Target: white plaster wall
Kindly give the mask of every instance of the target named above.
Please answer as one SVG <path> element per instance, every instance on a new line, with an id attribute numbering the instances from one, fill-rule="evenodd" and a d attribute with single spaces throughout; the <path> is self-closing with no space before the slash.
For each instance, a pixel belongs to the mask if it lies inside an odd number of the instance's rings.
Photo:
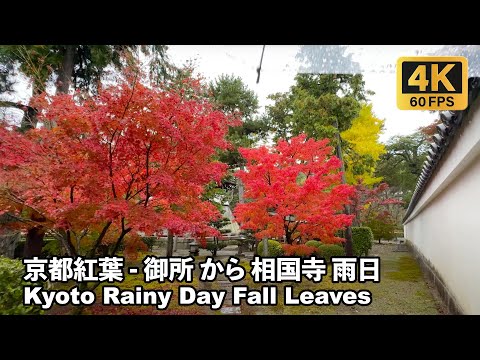
<path id="1" fill-rule="evenodd" d="M 442 278 L 450 292 L 457 302 L 463 312 L 467 314 L 480 314 L 480 114 L 479 107 L 480 99 L 477 99 L 465 122 L 447 151 L 426 188 L 420 200 L 412 213 L 405 223 L 405 235 L 430 262 Z"/>

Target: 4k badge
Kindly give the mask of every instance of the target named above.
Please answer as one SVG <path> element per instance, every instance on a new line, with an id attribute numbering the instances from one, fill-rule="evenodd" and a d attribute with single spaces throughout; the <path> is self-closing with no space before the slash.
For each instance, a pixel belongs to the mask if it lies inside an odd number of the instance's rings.
<path id="1" fill-rule="evenodd" d="M 429 57 L 402 57 L 397 60 L 397 105 L 400 110 L 464 110 L 468 105 L 468 87 L 467 89 L 468 77 L 467 60 L 465 57 L 453 56 L 433 56 Z"/>

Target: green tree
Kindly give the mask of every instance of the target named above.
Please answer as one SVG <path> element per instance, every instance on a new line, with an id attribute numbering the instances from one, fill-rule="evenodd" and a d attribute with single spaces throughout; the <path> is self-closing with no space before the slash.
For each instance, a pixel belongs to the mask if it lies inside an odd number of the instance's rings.
<path id="1" fill-rule="evenodd" d="M 304 133 L 315 139 L 328 138 L 334 140 L 337 132 L 336 124 L 338 123 L 339 130 L 344 131 L 351 127 L 352 120 L 359 115 L 361 107 L 361 101 L 365 101 L 369 92 L 364 90 L 364 82 L 361 75 L 343 74 L 298 74 L 295 78 L 295 83 L 287 93 L 277 93 L 269 96 L 269 99 L 273 100 L 274 104 L 266 107 L 267 121 L 269 128 L 273 133 L 275 139 L 292 137 Z"/>
<path id="2" fill-rule="evenodd" d="M 283 137 L 287 138 L 303 133 L 316 139 L 329 138 L 334 145 L 337 141 L 337 124 L 341 132 L 342 146 L 344 150 L 344 155 L 347 183 L 356 184 L 357 180 L 362 179 L 364 184 L 371 185 L 378 182 L 382 179 L 374 176 L 375 168 L 380 155 L 385 151 L 383 146 L 379 141 L 379 136 L 383 128 L 383 120 L 376 118 L 372 111 L 372 106 L 366 104 L 367 96 L 372 93 L 364 89 L 364 82 L 361 75 L 343 74 L 300 74 L 295 77 L 296 82 L 287 93 L 279 93 L 271 95 L 270 99 L 274 101 L 273 105 L 267 107 L 267 121 L 275 139 Z"/>
<path id="3" fill-rule="evenodd" d="M 380 211 L 376 212 L 372 210 L 369 214 L 368 218 L 364 221 L 363 225 L 369 227 L 373 234 L 375 239 L 378 240 L 379 244 L 381 243 L 381 239 L 390 240 L 395 237 L 395 230 L 397 225 L 395 220 L 392 216 L 388 211 Z"/>
<path id="4" fill-rule="evenodd" d="M 9 61 L 7 56 L 0 51 L 0 94 L 5 93 L 9 93 L 13 91 L 14 78 L 13 74 L 15 69 L 13 62 Z"/>
<path id="5" fill-rule="evenodd" d="M 258 98 L 254 91 L 250 89 L 243 82 L 241 78 L 233 75 L 223 74 L 209 84 L 209 95 L 214 101 L 222 112 L 234 117 L 241 121 L 240 126 L 230 126 L 227 139 L 231 144 L 231 148 L 226 150 L 220 151 L 218 156 L 220 161 L 227 164 L 231 170 L 222 181 L 223 194 L 221 195 L 224 200 L 228 200 L 229 206 L 233 209 L 239 200 L 239 186 L 241 186 L 233 175 L 233 171 L 245 165 L 245 161 L 238 151 L 239 148 L 246 148 L 254 146 L 258 141 L 266 136 L 267 132 L 267 127 L 265 121 L 257 116 L 257 112 L 259 108 Z M 219 194 L 217 189 L 215 195 L 218 199 Z M 211 190 L 208 194 L 213 194 Z"/>
<path id="6" fill-rule="evenodd" d="M 210 83 L 210 91 L 212 96 L 223 111 L 230 114 L 238 114 L 245 120 L 252 119 L 258 109 L 258 98 L 256 94 L 245 85 L 240 77 L 236 77 L 233 75 L 222 74 L 216 79 Z"/>
<path id="7" fill-rule="evenodd" d="M 296 57 L 302 64 L 300 69 L 301 73 L 295 77 L 295 84 L 291 87 L 289 92 L 272 94 L 268 97 L 275 102 L 266 108 L 267 116 L 267 122 L 276 139 L 282 138 L 287 139 L 305 132 L 309 137 L 318 139 L 327 137 L 334 141 L 337 131 L 336 124 L 341 132 L 350 128 L 352 120 L 358 116 L 361 107 L 360 102 L 366 101 L 368 95 L 373 95 L 371 91 L 365 90 L 365 83 L 361 74 L 359 64 L 352 60 L 352 55 L 346 53 L 347 47 L 335 45 L 305 45 L 300 47 Z"/>
<path id="8" fill-rule="evenodd" d="M 350 128 L 354 118 L 358 117 L 363 103 L 367 100 L 367 96 L 372 93 L 364 89 L 365 84 L 361 74 L 296 74 L 295 83 L 288 93 L 277 93 L 270 97 L 275 103 L 267 108 L 267 123 L 275 139 L 283 138 L 288 139 L 304 132 L 310 138 L 318 139 L 329 138 L 332 144 L 337 146 L 337 155 L 342 159 L 340 148 L 348 146 L 346 142 L 341 140 L 339 133 Z M 352 255 L 351 227 L 346 228 L 346 255 Z M 349 214 L 349 209 L 346 205 L 344 213 Z M 349 169 L 348 164 L 344 164 L 345 169 Z"/>
<path id="9" fill-rule="evenodd" d="M 421 173 L 423 164 L 426 158 L 428 147 L 427 135 L 419 130 L 414 133 L 409 135 L 397 135 L 389 139 L 386 145 L 386 153 L 382 155 L 378 164 L 376 172 L 377 176 L 381 176 L 402 198 L 407 207 L 415 188 L 417 180 Z"/>
<path id="10" fill-rule="evenodd" d="M 162 45 L 139 46 L 135 45 L 1 45 L 0 50 L 1 74 L 0 79 L 0 90 L 11 90 L 11 79 L 17 69 L 29 79 L 31 80 L 33 97 L 46 90 L 47 81 L 55 79 L 56 93 L 68 93 L 71 87 L 89 92 L 95 92 L 99 82 L 106 69 L 110 65 L 117 69 L 121 69 L 126 65 L 131 64 L 135 55 L 141 53 L 149 57 L 150 74 L 154 80 L 166 77 L 172 66 L 168 63 L 166 55 L 167 47 Z M 0 106 L 7 107 L 14 107 L 25 111 L 20 129 L 24 131 L 37 126 L 36 111 L 27 104 L 17 104 L 13 102 L 1 101 Z"/>
<path id="11" fill-rule="evenodd" d="M 218 106 L 223 112 L 242 120 L 242 126 L 230 127 L 227 138 L 233 146 L 231 149 L 221 152 L 220 157 L 220 161 L 228 164 L 231 169 L 236 168 L 244 165 L 244 160 L 238 152 L 238 147 L 252 147 L 265 133 L 265 123 L 256 119 L 255 116 L 259 108 L 257 95 L 244 84 L 241 78 L 233 75 L 227 75 L 223 74 L 209 84 L 210 94 Z"/>

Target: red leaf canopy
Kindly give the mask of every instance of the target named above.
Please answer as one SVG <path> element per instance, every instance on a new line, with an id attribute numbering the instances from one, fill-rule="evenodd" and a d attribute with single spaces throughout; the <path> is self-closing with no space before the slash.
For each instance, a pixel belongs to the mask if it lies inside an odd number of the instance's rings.
<path id="1" fill-rule="evenodd" d="M 123 224 L 130 229 L 150 233 L 167 228 L 177 233 L 207 231 L 207 222 L 219 216 L 217 209 L 210 203 L 200 199 L 204 186 L 211 181 L 220 181 L 226 170 L 226 165 L 212 159 L 217 150 L 228 147 L 225 137 L 232 120 L 214 108 L 201 94 L 203 90 L 196 81 L 184 80 L 183 90 L 169 90 L 147 87 L 131 79 L 118 85 L 99 90 L 98 96 L 80 102 L 70 95 L 55 96 L 53 100 L 39 99 L 36 104 L 42 109 L 41 119 L 45 125 L 56 123 L 52 131 L 45 126 L 31 131 L 24 135 L 0 125 L 0 208 L 4 211 L 19 211 L 18 204 L 44 215 L 53 228 L 72 230 L 99 228 L 107 222 L 112 222 L 112 229 L 119 229 Z"/>
<path id="2" fill-rule="evenodd" d="M 353 216 L 342 214 L 343 207 L 354 193 L 354 188 L 349 185 L 341 184 L 340 159 L 331 155 L 332 151 L 327 139 L 321 140 L 307 139 L 304 134 L 286 141 L 282 140 L 273 148 L 262 147 L 254 149 L 240 149 L 241 154 L 247 161 L 247 169 L 236 174 L 244 182 L 246 203 L 237 205 L 234 214 L 244 229 L 249 229 L 256 232 L 255 236 L 259 239 L 270 237 L 280 238 L 285 236 L 288 244 L 301 238 L 302 242 L 311 239 L 318 239 L 326 243 L 343 241 L 334 235 L 337 230 L 351 224 Z"/>

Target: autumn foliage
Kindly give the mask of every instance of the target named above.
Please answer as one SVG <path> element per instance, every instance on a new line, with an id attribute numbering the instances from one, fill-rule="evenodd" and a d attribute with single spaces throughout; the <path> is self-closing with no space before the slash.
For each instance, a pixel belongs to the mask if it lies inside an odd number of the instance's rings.
<path id="1" fill-rule="evenodd" d="M 346 179 L 349 184 L 356 184 L 358 180 L 362 180 L 363 184 L 370 186 L 381 181 L 382 178 L 374 176 L 377 161 L 379 160 L 381 155 L 385 153 L 385 146 L 379 141 L 379 137 L 382 131 L 384 125 L 384 121 L 374 116 L 372 109 L 372 105 L 363 105 L 359 113 L 359 116 L 353 119 L 351 127 L 341 133 L 341 137 L 348 143 L 345 148 L 344 159 L 346 163 Z"/>
<path id="2" fill-rule="evenodd" d="M 305 257 L 310 256 L 316 253 L 317 249 L 315 247 L 304 245 L 306 244 L 294 245 L 288 244 L 284 244 L 283 243 L 282 248 L 284 252 L 284 255 L 289 256 L 294 256 Z"/>
<path id="3" fill-rule="evenodd" d="M 332 155 L 332 147 L 328 146 L 328 140 L 306 139 L 306 135 L 300 135 L 287 141 L 281 140 L 273 148 L 261 147 L 253 149 L 244 148 L 239 151 L 247 162 L 247 169 L 236 173 L 245 186 L 245 203 L 237 205 L 234 214 L 244 230 L 253 230 L 257 239 L 285 237 L 287 243 L 302 242 L 312 239 L 319 239 L 325 243 L 333 243 L 343 241 L 335 235 L 336 231 L 352 223 L 352 216 L 343 214 L 343 206 L 348 203 L 355 190 L 351 185 L 341 184 L 340 160 Z"/>
<path id="4" fill-rule="evenodd" d="M 362 181 L 358 181 L 355 187 L 355 195 L 352 200 L 351 212 L 355 215 L 354 224 L 358 226 L 367 221 L 371 218 L 372 213 L 384 213 L 385 216 L 390 216 L 388 207 L 395 205 L 403 205 L 402 201 L 389 195 L 389 185 L 383 182 L 372 188 L 366 185 Z"/>
<path id="5" fill-rule="evenodd" d="M 136 76 L 127 76 L 125 80 L 114 86 L 99 89 L 97 96 L 84 100 L 68 95 L 37 99 L 36 106 L 42 110 L 39 116 L 44 126 L 22 135 L 3 124 L 0 129 L 0 212 L 9 211 L 19 219 L 27 212 L 40 214 L 47 219 L 41 224 L 61 239 L 69 254 L 78 254 L 78 243 L 90 238 L 89 253 L 94 254 L 99 245 L 109 245 L 109 254 L 115 253 L 126 238 L 125 250 L 135 251 L 139 242 L 137 231 L 149 234 L 167 229 L 175 233 L 216 233 L 207 223 L 221 214 L 209 201 L 202 201 L 200 196 L 207 183 L 220 181 L 226 170 L 226 165 L 213 160 L 216 150 L 228 148 L 225 137 L 232 120 L 214 108 L 202 95 L 203 89 L 197 80 L 186 79 L 178 90 L 145 87 Z M 25 227 L 36 226 L 30 217 L 26 217 Z"/>

